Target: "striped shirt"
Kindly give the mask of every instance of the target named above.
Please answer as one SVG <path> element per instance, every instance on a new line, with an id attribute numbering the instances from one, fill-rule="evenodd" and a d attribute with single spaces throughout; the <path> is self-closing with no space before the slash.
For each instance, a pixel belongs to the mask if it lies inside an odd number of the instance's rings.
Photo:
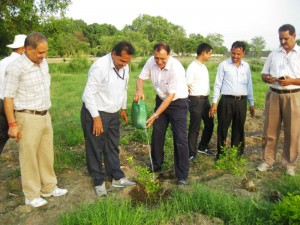
<path id="1" fill-rule="evenodd" d="M 293 49 L 288 53 L 281 47 L 276 50 L 272 51 L 269 55 L 264 65 L 262 72 L 262 74 L 270 74 L 274 77 L 277 78 L 283 76 L 288 76 L 293 79 L 300 78 L 300 47 L 296 44 Z M 286 89 L 288 90 L 300 88 L 298 87 L 300 86 L 296 85 L 280 86 L 278 82 L 274 82 L 276 83 L 270 84 L 270 87 L 277 89 Z"/>
<path id="2" fill-rule="evenodd" d="M 170 56 L 166 65 L 164 69 L 160 69 L 156 63 L 152 55 L 147 61 L 143 68 L 141 74 L 140 72 L 139 78 L 143 80 L 151 79 L 153 85 L 155 89 L 157 94 L 162 100 L 165 99 L 167 94 L 175 94 L 173 101 L 174 101 L 180 98 L 188 98 L 188 89 L 185 76 L 185 72 L 184 68 L 180 62 L 176 59 Z"/>
<path id="3" fill-rule="evenodd" d="M 110 53 L 95 61 L 91 67 L 88 74 L 88 80 L 83 94 L 82 99 L 86 107 L 90 113 L 93 118 L 99 116 L 98 110 L 109 113 L 113 113 L 118 112 L 121 108 L 126 110 L 127 98 L 127 90 L 129 78 L 129 69 L 128 65 L 122 68 L 118 72 L 115 68 L 112 58 L 111 53 Z M 121 79 L 118 75 L 119 74 L 122 78 L 124 75 L 124 79 Z"/>
<path id="4" fill-rule="evenodd" d="M 254 104 L 253 89 L 252 82 L 252 78 L 249 64 L 242 60 L 238 68 L 234 63 L 230 57 L 229 59 L 225 60 L 219 64 L 215 81 L 214 86 L 213 103 L 217 103 L 218 99 L 221 94 L 224 95 L 243 96 L 247 96 L 248 101 L 252 107 Z"/>
<path id="5" fill-rule="evenodd" d="M 41 111 L 43 110 L 47 110 L 51 107 L 50 94 L 50 77 L 48 65 L 45 59 L 38 65 L 34 64 L 24 53 L 14 61 L 8 65 L 6 72 L 6 84 L 4 92 L 4 97 L 10 98 L 14 98 L 14 106 L 15 110 L 20 110 L 24 109 Z"/>

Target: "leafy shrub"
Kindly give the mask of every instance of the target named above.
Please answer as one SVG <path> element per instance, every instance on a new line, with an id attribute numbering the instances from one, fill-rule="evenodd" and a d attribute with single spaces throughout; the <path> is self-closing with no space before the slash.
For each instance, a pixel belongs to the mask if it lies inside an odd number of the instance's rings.
<path id="1" fill-rule="evenodd" d="M 241 175 L 246 173 L 246 159 L 242 157 L 239 156 L 239 152 L 238 148 L 234 146 L 231 148 L 230 148 L 226 146 L 222 147 L 223 154 L 220 155 L 218 161 L 217 159 L 216 165 L 217 169 L 229 170 L 227 171 L 232 172 L 233 172 L 234 175 Z"/>
<path id="2" fill-rule="evenodd" d="M 69 67 L 70 69 L 75 72 L 79 72 L 83 70 L 89 69 L 89 68 L 91 65 L 87 57 L 80 56 L 78 57 L 73 58 L 70 60 Z"/>
<path id="3" fill-rule="evenodd" d="M 155 179 L 153 173 L 150 173 L 147 167 L 143 167 L 136 164 L 135 163 L 132 155 L 131 157 L 127 158 L 127 160 L 131 166 L 132 166 L 136 169 L 138 173 L 137 178 L 136 178 L 139 183 L 144 186 L 148 194 L 149 195 L 158 192 L 160 189 L 160 185 L 158 181 L 156 180 Z"/>
<path id="4" fill-rule="evenodd" d="M 261 72 L 264 65 L 264 62 L 258 59 L 253 59 L 249 61 L 249 64 L 252 72 Z"/>
<path id="5" fill-rule="evenodd" d="M 143 57 L 138 63 L 138 68 L 141 68 L 139 69 L 143 68 L 143 67 L 147 61 L 149 57 Z"/>
<path id="6" fill-rule="evenodd" d="M 294 195 L 290 193 L 288 193 L 288 195 L 283 197 L 282 201 L 276 206 L 275 207 L 271 214 L 271 218 L 277 222 L 279 222 L 276 224 L 284 224 L 293 225 L 300 224 L 300 195 L 298 194 Z"/>

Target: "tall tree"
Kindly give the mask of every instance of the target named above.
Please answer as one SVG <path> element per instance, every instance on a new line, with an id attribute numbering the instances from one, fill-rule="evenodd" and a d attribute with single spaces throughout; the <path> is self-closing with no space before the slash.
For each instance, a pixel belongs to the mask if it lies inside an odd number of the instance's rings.
<path id="1" fill-rule="evenodd" d="M 260 57 L 260 56 L 262 52 L 265 48 L 266 47 L 266 43 L 263 37 L 261 36 L 255 36 L 255 37 L 251 39 L 250 49 L 254 54 L 256 57 Z"/>
<path id="2" fill-rule="evenodd" d="M 39 24 L 44 18 L 48 18 L 48 15 L 60 13 L 62 16 L 72 0 L 7 0 L 1 0 L 0 9 L 0 55 L 7 55 L 8 51 L 6 45 L 11 42 L 16 34 L 27 34 L 35 30 L 38 30 Z"/>

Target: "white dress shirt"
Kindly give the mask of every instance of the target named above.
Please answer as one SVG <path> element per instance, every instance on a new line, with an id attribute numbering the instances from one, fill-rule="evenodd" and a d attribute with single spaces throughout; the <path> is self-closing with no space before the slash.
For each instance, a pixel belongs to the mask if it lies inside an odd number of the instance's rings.
<path id="1" fill-rule="evenodd" d="M 141 74 L 140 72 L 139 78 L 143 80 L 151 79 L 153 85 L 159 98 L 163 100 L 165 99 L 167 94 L 175 94 L 173 101 L 174 101 L 180 98 L 188 98 L 188 90 L 185 76 L 185 72 L 184 68 L 180 62 L 176 59 L 170 56 L 166 65 L 164 69 L 160 69 L 156 63 L 152 55 L 147 61 L 143 68 Z"/>
<path id="2" fill-rule="evenodd" d="M 187 83 L 189 87 L 189 95 L 192 96 L 208 96 L 210 93 L 210 89 L 209 74 L 206 66 L 198 60 L 196 58 L 188 67 L 186 73 L 186 77 Z"/>
<path id="3" fill-rule="evenodd" d="M 4 100 L 4 93 L 5 81 L 5 77 L 6 69 L 9 64 L 10 63 L 20 56 L 21 55 L 15 52 L 12 52 L 11 55 L 5 58 L 0 61 L 0 99 Z"/>
<path id="4" fill-rule="evenodd" d="M 118 112 L 121 108 L 126 110 L 127 98 L 127 90 L 129 78 L 129 69 L 128 64 L 124 67 L 117 71 L 114 70 L 115 66 L 112 59 L 111 53 L 110 53 L 95 61 L 91 67 L 88 73 L 88 80 L 83 93 L 82 99 L 86 107 L 90 113 L 93 118 L 99 116 L 98 111 L 102 111 L 110 113 Z M 118 72 L 121 77 L 124 75 L 124 79 L 121 79 L 117 74 Z"/>
<path id="5" fill-rule="evenodd" d="M 285 50 L 281 47 L 276 50 L 272 51 L 269 55 L 264 65 L 262 72 L 262 74 L 270 74 L 274 77 L 277 78 L 283 76 L 288 76 L 293 79 L 300 78 L 300 47 L 296 44 L 293 49 L 287 54 Z M 283 89 L 287 90 L 292 89 L 296 89 L 300 87 L 297 85 L 280 86 L 278 82 L 274 82 L 276 83 L 270 84 L 270 87 L 277 89 Z"/>

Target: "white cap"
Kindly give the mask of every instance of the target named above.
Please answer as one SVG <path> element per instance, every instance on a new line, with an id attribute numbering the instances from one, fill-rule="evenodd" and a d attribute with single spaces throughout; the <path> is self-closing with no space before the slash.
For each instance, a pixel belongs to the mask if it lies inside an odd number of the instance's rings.
<path id="1" fill-rule="evenodd" d="M 6 45 L 8 47 L 14 49 L 20 48 L 24 46 L 24 43 L 27 36 L 22 34 L 18 35 L 16 35 L 14 39 L 14 42 L 12 44 Z"/>

